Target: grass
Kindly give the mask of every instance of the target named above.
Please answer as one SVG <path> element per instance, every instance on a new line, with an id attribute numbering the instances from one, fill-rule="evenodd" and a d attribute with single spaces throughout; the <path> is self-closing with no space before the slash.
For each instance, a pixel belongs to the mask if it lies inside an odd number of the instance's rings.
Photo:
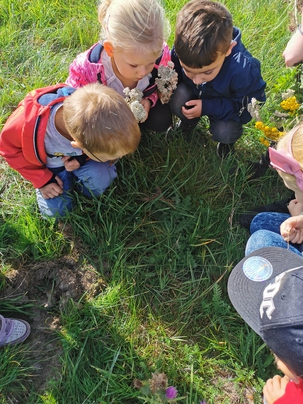
<path id="1" fill-rule="evenodd" d="M 185 404 L 245 402 L 244 386 L 251 386 L 255 392 L 255 402 L 259 402 L 263 383 L 273 372 L 274 367 L 270 353 L 256 334 L 245 325 L 230 305 L 226 291 L 226 283 L 231 269 L 243 256 L 248 233 L 236 222 L 239 213 L 288 195 L 277 175 L 270 172 L 262 179 L 247 182 L 246 160 L 258 158 L 264 150 L 253 122 L 246 125 L 244 135 L 237 145 L 238 171 L 236 177 L 230 177 L 227 170 L 235 163 L 232 159 L 220 165 L 215 154 L 215 145 L 209 137 L 202 121 L 198 138 L 187 142 L 176 134 L 167 138 L 160 133 L 150 137 L 144 136 L 137 152 L 121 161 L 118 168 L 119 178 L 111 189 L 98 200 L 88 201 L 80 197 L 77 208 L 59 227 L 54 223 L 41 220 L 37 211 L 33 188 L 2 161 L 0 168 L 1 210 L 0 230 L 1 288 L 6 288 L 6 273 L 19 265 L 50 260 L 72 253 L 73 248 L 79 248 L 82 259 L 92 265 L 104 282 L 103 290 L 94 297 L 84 296 L 80 302 L 72 301 L 62 310 L 60 339 L 62 347 L 60 377 L 51 379 L 43 392 L 30 387 L 32 365 L 28 360 L 26 344 L 3 350 L 0 368 L 0 403 L 21 402 L 54 404 L 130 403 L 153 402 L 142 399 L 132 383 L 134 379 L 148 380 L 153 372 L 163 372 L 168 376 L 169 384 L 177 387 Z M 76 0 L 72 2 L 33 0 L 29 2 L 2 0 L 0 7 L 0 87 L 0 107 L 2 124 L 26 93 L 33 88 L 64 81 L 67 77 L 68 65 L 79 52 L 88 48 L 98 39 L 99 29 L 94 2 Z M 285 69 L 281 54 L 290 36 L 288 28 L 293 5 L 277 0 L 236 0 L 225 0 L 225 4 L 233 14 L 235 25 L 242 29 L 244 42 L 251 52 L 261 61 L 263 76 L 267 83 L 268 100 L 262 112 L 267 121 L 281 99 L 281 92 L 295 85 L 295 69 Z M 187 1 L 166 0 L 165 6 L 172 28 L 177 12 Z M 0 313 L 31 310 L 13 300 L 0 301 Z M 231 379 L 235 388 L 235 395 L 231 397 L 225 386 Z M 63 229 L 68 226 L 72 227 L 72 242 Z M 173 43 L 173 30 L 168 42 Z"/>

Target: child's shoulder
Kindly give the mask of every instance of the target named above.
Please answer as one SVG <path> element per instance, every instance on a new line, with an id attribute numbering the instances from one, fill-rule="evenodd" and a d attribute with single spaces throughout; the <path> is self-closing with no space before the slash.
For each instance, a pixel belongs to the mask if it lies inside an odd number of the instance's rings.
<path id="1" fill-rule="evenodd" d="M 235 61 L 239 62 L 239 60 L 243 62 L 253 60 L 257 60 L 246 47 L 242 41 L 242 33 L 240 29 L 236 27 L 234 27 L 232 41 L 236 42 L 236 44 L 233 48 L 230 56 L 234 56 Z"/>
<path id="2" fill-rule="evenodd" d="M 222 72 L 232 72 L 232 76 L 238 76 L 238 77 L 249 74 L 259 74 L 260 70 L 260 61 L 252 55 L 242 42 L 241 39 L 241 35 L 237 35 L 239 36 L 233 40 L 237 43 L 233 48 L 230 55 L 226 57 L 225 61 L 222 67 Z"/>
<path id="3" fill-rule="evenodd" d="M 103 67 L 101 59 L 101 55 L 104 48 L 101 42 L 97 42 L 85 51 L 77 55 L 77 56 L 69 66 L 69 75 L 66 81 L 67 84 L 71 86 L 76 88 L 81 87 L 87 84 L 99 81 L 104 82 L 104 76 Z"/>
<path id="4" fill-rule="evenodd" d="M 292 382 L 294 381 L 289 381 L 286 387 L 285 394 L 277 400 L 276 399 L 275 404 L 290 404 L 288 403 L 297 404 L 302 404 L 303 402 L 303 381 L 301 378 L 299 384 Z"/>
<path id="5" fill-rule="evenodd" d="M 103 46 L 101 42 L 94 43 L 91 47 L 77 55 L 73 62 L 72 62 L 71 66 L 74 64 L 82 64 L 86 61 L 90 63 L 97 63 L 100 61 L 101 53 L 103 49 Z"/>

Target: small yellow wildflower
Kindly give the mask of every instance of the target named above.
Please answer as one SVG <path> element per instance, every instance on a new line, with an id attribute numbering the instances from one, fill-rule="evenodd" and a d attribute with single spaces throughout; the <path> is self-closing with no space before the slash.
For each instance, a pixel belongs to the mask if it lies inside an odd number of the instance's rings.
<path id="1" fill-rule="evenodd" d="M 258 140 L 260 140 L 260 143 L 267 147 L 271 146 L 270 145 L 270 143 L 266 138 L 262 137 Z"/>
<path id="2" fill-rule="evenodd" d="M 284 100 L 280 103 L 280 105 L 284 110 L 291 111 L 296 111 L 300 106 L 300 105 L 297 101 L 296 96 L 292 96 Z"/>
<path id="3" fill-rule="evenodd" d="M 255 127 L 263 132 L 264 135 L 265 136 L 260 138 L 260 142 L 265 145 L 271 141 L 278 141 L 284 134 L 284 132 L 280 132 L 276 127 L 271 127 L 267 125 L 265 125 L 261 122 L 256 122 Z"/>
<path id="4" fill-rule="evenodd" d="M 258 121 L 255 123 L 255 127 L 258 129 L 262 130 L 265 126 L 263 123 L 264 122 Z"/>

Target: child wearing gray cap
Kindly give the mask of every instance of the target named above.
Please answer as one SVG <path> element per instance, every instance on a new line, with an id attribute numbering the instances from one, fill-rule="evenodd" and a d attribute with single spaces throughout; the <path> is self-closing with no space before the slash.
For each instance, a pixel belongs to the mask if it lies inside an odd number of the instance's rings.
<path id="1" fill-rule="evenodd" d="M 280 247 L 267 247 L 254 251 L 238 263 L 231 273 L 228 282 L 228 292 L 230 300 L 239 314 L 244 320 L 264 341 L 274 354 L 278 368 L 284 373 L 283 377 L 277 375 L 267 381 L 263 389 L 264 402 L 268 404 L 303 404 L 303 398 L 303 271 L 303 258 L 295 253 Z"/>

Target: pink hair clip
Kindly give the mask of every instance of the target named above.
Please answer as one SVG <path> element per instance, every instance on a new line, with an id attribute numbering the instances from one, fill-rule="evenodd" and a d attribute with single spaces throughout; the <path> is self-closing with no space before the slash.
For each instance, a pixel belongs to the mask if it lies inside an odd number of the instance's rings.
<path id="1" fill-rule="evenodd" d="M 296 179 L 297 184 L 299 189 L 303 192 L 303 172 L 301 167 L 297 160 L 295 160 L 293 156 L 291 147 L 292 141 L 293 136 L 297 128 L 294 128 L 289 140 L 288 145 L 288 151 L 281 149 L 277 150 L 269 147 L 269 151 L 270 163 L 272 167 L 281 171 L 288 174 L 293 175 Z"/>

